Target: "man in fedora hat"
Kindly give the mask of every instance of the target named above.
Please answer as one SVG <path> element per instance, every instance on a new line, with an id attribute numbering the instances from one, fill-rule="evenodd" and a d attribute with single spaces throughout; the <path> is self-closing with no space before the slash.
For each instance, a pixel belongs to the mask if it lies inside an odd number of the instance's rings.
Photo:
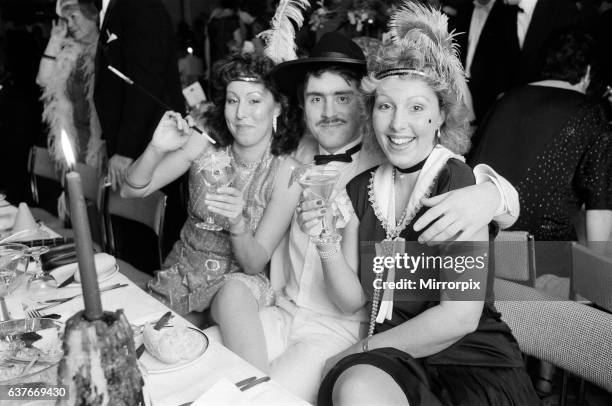
<path id="1" fill-rule="evenodd" d="M 365 308 L 351 314 L 343 311 L 339 293 L 345 287 L 334 285 L 323 272 L 319 252 L 311 237 L 300 230 L 299 222 L 304 220 L 298 212 L 293 219 L 288 236 L 273 256 L 271 264 L 271 279 L 274 287 L 284 287 L 274 306 L 263 309 L 260 313 L 270 360 L 270 376 L 297 395 L 310 402 L 315 401 L 324 365 L 327 360 L 357 342 L 363 335 L 367 317 Z M 288 97 L 296 97 L 303 110 L 307 133 L 298 149 L 297 158 L 303 162 L 313 162 L 341 172 L 332 196 L 339 229 L 344 226 L 351 213 L 351 202 L 334 198 L 355 175 L 382 162 L 385 158 L 377 147 L 375 138 L 365 135 L 365 117 L 359 90 L 360 79 L 366 74 L 366 59 L 359 46 L 341 34 L 332 32 L 323 35 L 312 51 L 310 57 L 286 62 L 277 66 L 271 74 L 279 87 Z M 451 192 L 443 199 L 430 199 L 443 207 L 446 219 L 459 218 L 463 221 L 461 231 L 477 230 L 481 224 L 488 224 L 500 202 L 500 196 L 494 183 L 478 186 L 486 207 L 479 207 L 476 213 L 472 210 L 474 195 Z M 427 230 L 434 228 L 426 238 L 433 240 L 444 240 L 445 224 L 439 220 Z M 322 209 L 322 201 L 311 201 L 317 208 Z M 439 218 L 434 211 L 432 220 Z M 510 225 L 517 216 L 511 217 Z"/>

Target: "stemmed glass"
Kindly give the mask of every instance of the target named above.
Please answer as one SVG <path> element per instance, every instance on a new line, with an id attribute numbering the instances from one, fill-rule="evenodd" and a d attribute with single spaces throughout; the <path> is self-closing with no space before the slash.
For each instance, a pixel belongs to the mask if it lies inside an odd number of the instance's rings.
<path id="1" fill-rule="evenodd" d="M 44 246 L 33 247 L 26 250 L 25 254 L 33 259 L 35 264 L 35 272 L 28 282 L 27 287 L 28 294 L 32 300 L 43 300 L 48 298 L 55 290 L 57 286 L 56 282 L 50 274 L 42 270 L 42 266 L 40 260 L 41 255 L 49 251 L 49 247 Z"/>
<path id="2" fill-rule="evenodd" d="M 337 233 L 335 228 L 333 211 L 331 209 L 329 199 L 340 174 L 337 170 L 328 169 L 324 166 L 311 166 L 301 175 L 298 181 L 304 190 L 306 195 L 310 196 L 323 201 L 323 207 L 327 207 L 327 213 L 322 219 L 322 231 L 319 237 L 314 238 L 315 244 L 333 244 L 338 242 L 342 239 L 341 235 Z"/>
<path id="3" fill-rule="evenodd" d="M 24 262 L 25 257 L 24 252 L 27 248 L 25 245 L 13 243 L 0 244 L 0 297 L 7 296 L 14 287 L 17 280 L 25 271 L 26 264 Z"/>
<path id="4" fill-rule="evenodd" d="M 209 155 L 200 168 L 198 172 L 202 172 L 205 183 L 205 188 L 204 193 L 215 193 L 218 188 L 228 186 L 232 183 L 236 176 L 235 170 L 231 163 L 231 159 L 226 151 L 219 151 Z M 196 227 L 211 231 L 219 231 L 224 228 L 216 223 L 212 213 L 208 210 L 206 220 L 195 224 Z"/>

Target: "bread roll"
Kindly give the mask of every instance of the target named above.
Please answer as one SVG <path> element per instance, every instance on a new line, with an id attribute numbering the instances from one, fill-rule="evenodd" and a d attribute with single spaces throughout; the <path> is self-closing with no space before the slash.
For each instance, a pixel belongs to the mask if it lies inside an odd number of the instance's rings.
<path id="1" fill-rule="evenodd" d="M 149 323 L 144 327 L 143 339 L 146 350 L 156 358 L 165 363 L 170 364 L 181 362 L 187 362 L 196 358 L 202 351 L 206 343 L 198 332 L 192 329 L 185 327 L 170 327 L 159 330 L 155 330 Z"/>

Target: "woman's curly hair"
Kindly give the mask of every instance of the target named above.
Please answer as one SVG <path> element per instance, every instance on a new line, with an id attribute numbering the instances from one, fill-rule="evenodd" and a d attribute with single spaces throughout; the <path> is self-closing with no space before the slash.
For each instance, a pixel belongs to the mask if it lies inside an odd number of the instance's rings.
<path id="1" fill-rule="evenodd" d="M 445 113 L 445 119 L 440 128 L 440 140 L 441 144 L 457 154 L 464 154 L 469 150 L 471 133 L 469 122 L 469 114 L 464 102 L 460 100 L 450 86 L 437 78 L 436 70 L 432 65 L 433 61 L 417 48 L 408 48 L 396 44 L 388 40 L 379 49 L 377 53 L 372 54 L 368 59 L 368 75 L 362 79 L 361 88 L 365 98 L 366 111 L 368 115 L 368 125 L 372 127 L 372 114 L 376 90 L 382 80 L 376 78 L 376 74 L 389 69 L 406 68 L 416 72 L 399 77 L 422 80 L 431 88 L 438 98 L 440 109 Z"/>
<path id="2" fill-rule="evenodd" d="M 207 127 L 218 142 L 218 147 L 230 146 L 234 139 L 227 126 L 224 112 L 225 108 L 226 90 L 229 83 L 237 80 L 241 77 L 258 77 L 265 88 L 271 92 L 275 101 L 281 105 L 281 112 L 277 120 L 277 130 L 273 135 L 271 150 L 272 155 L 281 155 L 290 153 L 297 148 L 301 135 L 298 129 L 298 121 L 295 110 L 289 103 L 288 99 L 280 92 L 270 76 L 274 63 L 267 57 L 257 54 L 245 54 L 235 53 L 224 59 L 217 62 L 214 67 L 213 82 L 216 88 L 214 106 L 205 112 L 202 117 Z"/>

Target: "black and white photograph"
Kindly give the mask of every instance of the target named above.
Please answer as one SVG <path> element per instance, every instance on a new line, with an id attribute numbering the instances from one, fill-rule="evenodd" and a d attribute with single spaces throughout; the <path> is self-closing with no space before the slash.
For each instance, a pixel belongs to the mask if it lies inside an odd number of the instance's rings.
<path id="1" fill-rule="evenodd" d="M 612 0 L 0 0 L 0 406 L 612 406 Z"/>

